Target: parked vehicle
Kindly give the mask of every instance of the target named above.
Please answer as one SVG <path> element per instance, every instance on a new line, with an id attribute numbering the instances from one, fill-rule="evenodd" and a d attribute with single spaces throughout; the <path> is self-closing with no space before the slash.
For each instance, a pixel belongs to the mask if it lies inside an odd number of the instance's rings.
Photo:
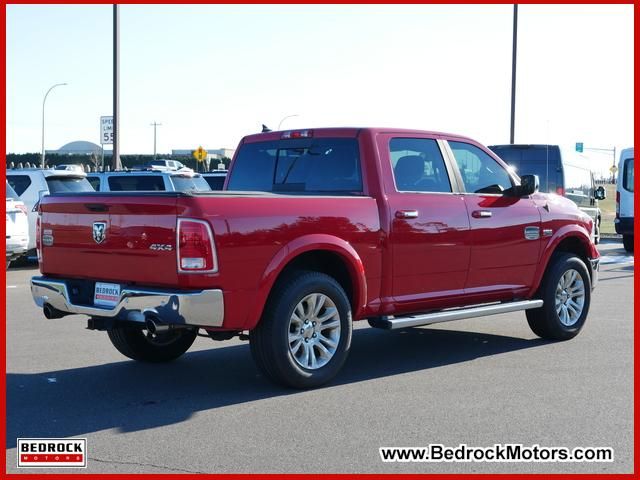
<path id="1" fill-rule="evenodd" d="M 23 255 L 27 252 L 29 239 L 29 229 L 27 213 L 27 209 L 11 186 L 6 181 L 6 268 L 9 268 L 10 263 Z"/>
<path id="2" fill-rule="evenodd" d="M 227 174 L 227 170 L 219 170 L 215 171 L 209 172 L 201 174 L 207 182 L 212 190 L 222 190 L 226 179 Z"/>
<path id="3" fill-rule="evenodd" d="M 367 319 L 374 328 L 395 329 L 515 311 L 525 311 L 530 328 L 543 339 L 566 340 L 578 335 L 585 323 L 599 267 L 599 253 L 589 238 L 593 221 L 572 202 L 560 196 L 537 193 L 537 176 L 515 176 L 492 152 L 471 139 L 460 136 L 411 130 L 332 128 L 255 134 L 242 139 L 230 168 L 226 192 L 149 192 L 50 195 L 41 204 L 41 275 L 31 280 L 33 298 L 48 319 L 74 314 L 89 315 L 89 329 L 106 330 L 113 345 L 127 357 L 140 361 L 161 362 L 175 359 L 187 351 L 201 329 L 217 341 L 239 336 L 250 341 L 251 351 L 260 370 L 273 381 L 296 388 L 310 388 L 326 383 L 338 373 L 350 350 L 353 321 Z"/>
<path id="4" fill-rule="evenodd" d="M 618 177 L 616 191 L 616 216 L 614 223 L 616 232 L 623 235 L 623 242 L 625 250 L 629 252 L 634 252 L 634 148 L 623 149 L 620 155 L 620 159 L 618 165 Z"/>
<path id="5" fill-rule="evenodd" d="M 28 168 L 30 169 L 6 170 L 6 178 L 8 182 L 26 206 L 28 212 L 29 232 L 28 254 L 35 253 L 36 243 L 36 237 L 37 205 L 42 197 L 51 193 L 93 191 L 91 185 L 87 182 L 85 173 L 75 171 Z"/>
<path id="6" fill-rule="evenodd" d="M 591 170 L 587 166 L 587 159 L 574 152 L 565 151 L 556 145 L 494 145 L 488 147 L 508 164 L 520 172 L 539 175 L 541 192 L 554 193 L 564 196 L 576 203 L 579 208 L 590 216 L 594 221 L 593 239 L 596 244 L 600 241 L 601 212 L 598 206 L 598 200 L 605 200 L 606 193 L 603 186 L 596 187 Z"/>
<path id="7" fill-rule="evenodd" d="M 158 160 L 153 160 L 148 164 L 148 168 L 154 170 L 166 171 L 187 169 L 185 170 L 194 171 L 187 167 L 182 163 L 178 161 L 165 159 L 156 159 Z"/>
<path id="8" fill-rule="evenodd" d="M 54 167 L 54 170 L 63 170 L 77 172 L 84 172 L 84 170 L 82 166 L 78 164 L 61 164 Z"/>
<path id="9" fill-rule="evenodd" d="M 191 171 L 113 171 L 115 172 L 93 173 L 87 175 L 88 180 L 96 191 L 104 192 L 113 191 L 207 191 L 211 189 L 208 184 L 202 176 Z"/>

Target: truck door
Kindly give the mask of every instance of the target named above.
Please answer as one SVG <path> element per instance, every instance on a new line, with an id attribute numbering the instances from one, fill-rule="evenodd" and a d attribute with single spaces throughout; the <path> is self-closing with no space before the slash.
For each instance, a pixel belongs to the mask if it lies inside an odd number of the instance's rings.
<path id="1" fill-rule="evenodd" d="M 468 212 L 471 231 L 471 254 L 469 272 L 465 286 L 466 295 L 495 293 L 495 300 L 508 299 L 527 290 L 532 284 L 540 255 L 541 221 L 540 213 L 533 199 L 513 195 L 514 180 L 503 165 L 478 146 L 471 143 L 449 140 L 448 145 L 457 165 L 465 192 L 464 199 Z"/>
<path id="2" fill-rule="evenodd" d="M 416 135 L 411 137 L 389 134 L 378 136 L 378 149 L 380 154 L 383 179 L 391 221 L 389 237 L 391 247 L 392 295 L 396 313 L 451 306 L 462 301 L 470 254 L 469 223 L 463 196 L 457 194 L 450 177 L 452 169 L 445 160 L 439 141 L 434 137 Z"/>

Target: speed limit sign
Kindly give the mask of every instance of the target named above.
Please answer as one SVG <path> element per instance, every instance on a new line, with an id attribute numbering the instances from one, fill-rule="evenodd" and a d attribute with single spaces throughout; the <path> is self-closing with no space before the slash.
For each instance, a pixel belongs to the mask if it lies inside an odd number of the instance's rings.
<path id="1" fill-rule="evenodd" d="M 100 119 L 100 144 L 104 145 L 107 144 L 113 144 L 114 133 L 113 132 L 113 116 L 101 116 Z"/>

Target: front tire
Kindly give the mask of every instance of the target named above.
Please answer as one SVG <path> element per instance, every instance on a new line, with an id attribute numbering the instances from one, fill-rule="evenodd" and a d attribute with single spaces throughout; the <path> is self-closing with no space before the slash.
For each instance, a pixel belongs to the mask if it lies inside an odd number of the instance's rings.
<path id="1" fill-rule="evenodd" d="M 634 236 L 632 235 L 623 235 L 623 244 L 624 248 L 627 252 L 632 253 L 634 252 Z"/>
<path id="2" fill-rule="evenodd" d="M 323 273 L 303 271 L 288 276 L 276 286 L 258 325 L 250 334 L 250 345 L 253 358 L 261 372 L 276 383 L 293 388 L 313 388 L 329 382 L 338 373 L 348 356 L 352 333 L 352 315 L 349 300 L 339 283 L 333 278 Z"/>
<path id="3" fill-rule="evenodd" d="M 176 359 L 186 352 L 194 342 L 197 336 L 197 329 L 189 329 L 183 328 L 171 330 L 163 334 L 152 335 L 140 328 L 125 326 L 119 326 L 107 331 L 109 338 L 117 350 L 127 357 L 138 361 L 156 363 L 168 362 Z"/>
<path id="4" fill-rule="evenodd" d="M 591 290 L 591 281 L 589 273 L 583 261 L 573 254 L 565 253 L 553 255 L 542 283 L 538 292 L 538 297 L 544 301 L 542 308 L 526 310 L 526 315 L 529 326 L 535 334 L 542 338 L 552 340 L 567 340 L 576 336 L 582 329 L 589 311 Z"/>

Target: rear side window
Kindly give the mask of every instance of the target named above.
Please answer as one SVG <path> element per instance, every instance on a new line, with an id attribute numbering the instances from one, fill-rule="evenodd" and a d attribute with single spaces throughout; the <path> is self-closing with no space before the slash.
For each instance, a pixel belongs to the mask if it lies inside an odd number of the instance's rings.
<path id="1" fill-rule="evenodd" d="M 27 175 L 7 175 L 7 180 L 9 184 L 15 191 L 19 196 L 23 194 L 31 184 L 31 178 Z"/>
<path id="2" fill-rule="evenodd" d="M 61 177 L 48 176 L 46 179 L 50 193 L 79 192 L 94 191 L 94 189 L 85 177 L 71 177 L 67 176 Z"/>
<path id="3" fill-rule="evenodd" d="M 164 191 L 165 189 L 163 176 L 158 175 L 120 175 L 108 177 L 109 191 Z"/>
<path id="4" fill-rule="evenodd" d="M 201 176 L 186 176 L 174 175 L 170 177 L 176 191 L 207 191 L 211 190 L 211 189 L 205 179 Z"/>
<path id="5" fill-rule="evenodd" d="M 470 193 L 487 194 L 500 194 L 513 187 L 511 178 L 505 169 L 495 160 L 479 148 L 471 144 L 462 142 L 448 141 L 453 153 L 462 177 L 466 192 Z"/>
<path id="6" fill-rule="evenodd" d="M 362 192 L 362 178 L 357 140 L 352 138 L 327 139 L 323 138 L 303 141 L 289 140 L 243 144 L 238 152 L 228 185 L 228 190 L 251 191 L 263 191 L 285 193 L 357 194 Z"/>
<path id="7" fill-rule="evenodd" d="M 625 160 L 624 167 L 623 184 L 623 188 L 628 191 L 633 192 L 634 190 L 634 158 L 629 159 Z"/>
<path id="8" fill-rule="evenodd" d="M 204 178 L 209 185 L 212 191 L 213 190 L 222 190 L 224 185 L 225 180 L 226 176 L 205 176 Z"/>
<path id="9" fill-rule="evenodd" d="M 451 192 L 451 186 L 442 155 L 435 139 L 393 138 L 390 142 L 390 157 L 397 191 L 402 192 Z"/>
<path id="10" fill-rule="evenodd" d="M 91 185 L 93 187 L 95 191 L 99 191 L 100 189 L 100 177 L 94 176 L 87 176 L 87 180 Z"/>

